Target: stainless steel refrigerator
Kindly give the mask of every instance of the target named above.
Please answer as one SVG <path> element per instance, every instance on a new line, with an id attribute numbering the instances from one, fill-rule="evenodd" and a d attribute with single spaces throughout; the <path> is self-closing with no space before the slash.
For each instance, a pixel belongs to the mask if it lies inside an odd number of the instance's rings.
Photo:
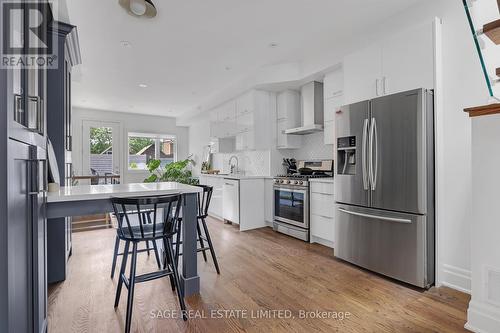
<path id="1" fill-rule="evenodd" d="M 335 213 L 335 239 L 334 252 L 336 257 L 395 279 L 423 288 L 430 287 L 434 282 L 435 242 L 434 215 L 434 131 L 433 94 L 431 90 L 417 89 L 341 107 L 336 114 L 336 132 Z"/>

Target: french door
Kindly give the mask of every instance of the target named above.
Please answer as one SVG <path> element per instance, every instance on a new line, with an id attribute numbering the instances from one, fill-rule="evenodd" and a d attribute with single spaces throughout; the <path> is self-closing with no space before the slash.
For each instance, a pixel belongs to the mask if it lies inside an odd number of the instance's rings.
<path id="1" fill-rule="evenodd" d="M 121 175 L 120 156 L 121 149 L 120 142 L 120 123 L 114 122 L 108 122 L 89 120 L 82 121 L 82 141 L 83 145 L 82 150 L 82 176 L 93 175 L 98 175 L 102 177 L 113 174 L 116 175 Z M 99 183 L 104 183 L 104 178 L 100 178 Z"/>

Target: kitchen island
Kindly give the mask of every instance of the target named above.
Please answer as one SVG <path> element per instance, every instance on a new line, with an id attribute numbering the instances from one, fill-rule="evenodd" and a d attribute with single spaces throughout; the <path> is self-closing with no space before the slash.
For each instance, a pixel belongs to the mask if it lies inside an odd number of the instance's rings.
<path id="1" fill-rule="evenodd" d="M 57 192 L 48 192 L 47 197 L 47 205 L 46 212 L 47 218 L 52 218 L 87 215 L 112 212 L 113 208 L 110 199 L 112 197 L 132 197 L 181 194 L 183 198 L 183 221 L 182 225 L 183 251 L 182 269 L 180 276 L 181 287 L 185 296 L 189 296 L 200 292 L 200 283 L 197 271 L 197 194 L 203 190 L 197 187 L 173 182 L 165 182 L 161 183 L 147 183 L 100 185 L 87 185 L 67 187 L 63 187 Z"/>

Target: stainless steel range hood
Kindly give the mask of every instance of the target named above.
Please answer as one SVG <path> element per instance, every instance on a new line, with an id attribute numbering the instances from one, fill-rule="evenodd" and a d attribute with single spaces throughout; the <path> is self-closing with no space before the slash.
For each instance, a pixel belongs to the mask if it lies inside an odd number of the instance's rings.
<path id="1" fill-rule="evenodd" d="M 324 118 L 323 113 L 324 106 L 323 95 L 323 84 L 319 82 L 314 81 L 304 85 L 301 89 L 302 101 L 302 105 L 301 109 L 302 113 L 301 118 L 302 122 L 302 126 L 286 130 L 284 134 L 304 135 L 323 131 L 324 126 L 323 125 Z"/>

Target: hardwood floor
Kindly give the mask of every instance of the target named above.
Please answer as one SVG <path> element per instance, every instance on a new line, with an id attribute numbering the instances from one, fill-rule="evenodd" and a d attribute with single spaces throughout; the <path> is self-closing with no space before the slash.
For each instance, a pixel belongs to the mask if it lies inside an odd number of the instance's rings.
<path id="1" fill-rule="evenodd" d="M 234 227 L 210 218 L 208 224 L 219 260 L 221 275 L 217 275 L 210 258 L 206 264 L 199 253 L 199 273 L 201 277 L 201 294 L 186 299 L 188 308 L 193 310 L 192 316 L 205 316 L 209 318 L 192 318 L 188 320 L 163 318 L 180 308 L 167 278 L 136 285 L 132 331 L 137 332 L 400 332 L 464 332 L 468 295 L 446 288 L 436 288 L 423 292 L 368 272 L 334 258 L 331 249 L 318 245 L 305 243 L 274 232 L 268 228 L 241 233 Z M 115 230 L 96 230 L 73 234 L 73 254 L 69 263 L 69 277 L 65 282 L 49 287 L 49 332 L 122 332 L 124 327 L 126 302 L 126 289 L 124 288 L 119 307 L 116 311 L 113 306 L 116 281 L 109 278 Z M 144 253 L 139 255 L 138 273 L 155 268 L 154 255 L 148 256 Z M 325 311 L 330 318 L 300 318 L 301 311 Z M 287 310 L 280 313 L 274 311 L 274 318 L 256 318 L 258 314 L 267 314 L 272 317 L 272 312 L 258 312 L 262 310 Z M 223 315 L 222 311 L 213 313 L 214 310 L 228 310 L 226 318 L 216 318 Z M 238 316 L 237 310 L 247 310 Z M 343 314 L 347 316 L 342 320 L 337 317 Z"/>

